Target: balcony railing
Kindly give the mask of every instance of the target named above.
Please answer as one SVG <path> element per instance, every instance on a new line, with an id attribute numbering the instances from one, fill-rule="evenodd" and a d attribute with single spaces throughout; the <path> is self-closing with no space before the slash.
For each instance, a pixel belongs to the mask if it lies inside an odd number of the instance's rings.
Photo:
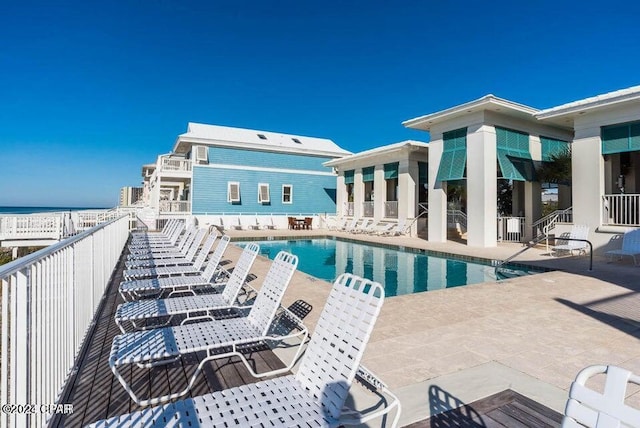
<path id="1" fill-rule="evenodd" d="M 353 216 L 354 214 L 354 202 L 346 202 L 345 204 L 345 208 L 346 212 L 343 214 L 346 216 Z"/>
<path id="2" fill-rule="evenodd" d="M 184 159 L 166 158 L 162 158 L 161 165 L 161 171 L 181 171 L 186 172 L 191 171 L 191 167 L 192 163 L 191 160 Z"/>
<path id="3" fill-rule="evenodd" d="M 603 195 L 603 224 L 607 225 L 626 226 L 640 226 L 640 194 L 617 194 L 613 195 Z"/>
<path id="4" fill-rule="evenodd" d="M 366 201 L 362 203 L 363 211 L 363 216 L 366 217 L 373 217 L 374 215 L 374 202 L 372 201 Z"/>
<path id="5" fill-rule="evenodd" d="M 93 319 L 96 311 L 128 237 L 129 221 L 127 216 L 123 216 L 0 267 L 1 316 L 0 321 L 1 344 L 0 375 L 0 404 L 57 404 Z M 42 426 L 51 415 L 38 408 L 35 413 L 0 412 L 0 427 Z"/>
<path id="6" fill-rule="evenodd" d="M 46 214 L 14 215 L 0 216 L 0 239 L 60 239 L 63 235 L 63 225 L 64 219 L 62 213 L 50 213 Z"/>
<path id="7" fill-rule="evenodd" d="M 161 213 L 187 213 L 191 212 L 191 201 L 175 201 L 161 200 L 159 204 L 159 209 Z"/>
<path id="8" fill-rule="evenodd" d="M 386 219 L 387 218 L 398 218 L 398 202 L 396 201 L 386 201 L 384 205 L 384 210 Z"/>

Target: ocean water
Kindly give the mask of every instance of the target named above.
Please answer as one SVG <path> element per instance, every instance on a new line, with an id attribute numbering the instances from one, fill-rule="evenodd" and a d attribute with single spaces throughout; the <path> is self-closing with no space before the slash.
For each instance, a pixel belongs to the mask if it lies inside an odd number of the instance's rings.
<path id="1" fill-rule="evenodd" d="M 7 214 L 30 214 L 50 212 L 62 212 L 75 211 L 97 209 L 109 209 L 104 207 L 48 207 L 30 207 L 8 206 L 0 206 L 0 215 Z"/>

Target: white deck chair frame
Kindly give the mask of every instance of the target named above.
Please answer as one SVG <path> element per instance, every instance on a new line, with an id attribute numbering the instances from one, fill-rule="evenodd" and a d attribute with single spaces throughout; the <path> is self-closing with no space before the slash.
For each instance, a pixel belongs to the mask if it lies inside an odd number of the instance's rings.
<path id="1" fill-rule="evenodd" d="M 211 287 L 214 277 L 227 272 L 219 265 L 230 241 L 230 236 L 224 235 L 219 241 L 214 251 L 210 257 L 204 272 L 193 275 L 186 275 L 184 274 L 171 276 L 167 275 L 155 278 L 150 278 L 135 280 L 122 281 L 119 286 L 119 292 L 125 301 L 130 301 L 138 299 L 147 298 L 153 296 L 157 297 L 164 292 L 169 292 L 168 295 L 170 297 L 176 294 L 188 294 L 196 295 L 195 289 L 202 287 Z"/>
<path id="2" fill-rule="evenodd" d="M 98 422 L 93 427 L 125 427 L 134 423 L 139 427 L 164 426 L 178 421 L 185 426 L 321 426 L 358 425 L 387 414 L 395 408 L 396 414 L 391 426 L 397 426 L 401 410 L 400 402 L 376 376 L 359 364 L 383 303 L 384 291 L 381 285 L 349 274 L 343 274 L 335 281 L 305 353 L 301 358 L 300 367 L 296 374 L 262 381 L 144 410 Z M 345 402 L 354 379 L 361 381 L 390 398 L 383 408 L 372 407 L 364 414 L 346 409 Z M 351 352 L 336 352 L 336 349 L 349 349 Z"/>
<path id="3" fill-rule="evenodd" d="M 177 233 L 179 234 L 185 226 L 184 222 L 181 222 L 177 220 L 169 220 L 161 232 L 141 235 L 139 234 L 132 234 L 131 239 L 131 243 L 146 244 L 157 242 L 161 242 L 170 241 L 173 236 Z"/>
<path id="4" fill-rule="evenodd" d="M 144 239 L 134 239 L 132 238 L 128 245 L 129 249 L 142 250 L 149 250 L 157 248 L 158 249 L 166 247 L 171 247 L 175 245 L 181 234 L 185 228 L 184 223 L 177 223 L 174 228 L 170 232 L 170 234 L 163 238 L 151 239 L 146 238 Z"/>
<path id="5" fill-rule="evenodd" d="M 190 391 L 204 364 L 212 360 L 238 356 L 253 377 L 271 376 L 289 371 L 297 360 L 308 335 L 307 329 L 293 313 L 287 313 L 288 317 L 297 325 L 299 332 L 280 335 L 268 334 L 283 296 L 290 282 L 298 263 L 297 256 L 281 251 L 273 261 L 253 304 L 246 317 L 217 320 L 122 334 L 114 337 L 109 360 L 110 367 L 115 376 L 136 403 L 142 406 L 156 404 L 186 395 Z M 203 351 L 208 355 L 201 360 L 184 390 L 163 396 L 141 399 L 130 387 L 118 370 L 135 364 L 141 368 L 149 368 L 174 362 L 184 356 Z M 303 335 L 294 358 L 286 367 L 265 372 L 256 373 L 241 351 L 247 346 L 268 341 L 275 342 L 283 342 Z M 216 354 L 215 352 L 228 347 L 232 350 Z M 286 309 L 280 308 L 286 313 Z"/>
<path id="6" fill-rule="evenodd" d="M 189 245 L 193 238 L 191 237 L 198 231 L 194 228 L 185 231 L 179 238 L 174 246 L 170 246 L 158 248 L 134 248 L 128 247 L 129 251 L 127 258 L 129 260 L 146 259 L 160 257 L 171 257 L 172 254 L 180 254 L 185 255 Z"/>
<path id="7" fill-rule="evenodd" d="M 171 232 L 178 222 L 178 219 L 169 219 L 165 224 L 161 231 L 153 232 L 131 232 L 132 240 L 145 240 L 149 238 L 161 237 L 165 238 L 171 234 Z"/>
<path id="8" fill-rule="evenodd" d="M 227 281 L 215 284 L 216 288 L 224 288 L 220 294 L 209 294 L 162 299 L 142 300 L 131 302 L 126 302 L 118 306 L 115 316 L 115 322 L 123 333 L 127 332 L 125 324 L 130 326 L 134 330 L 145 330 L 151 328 L 155 328 L 171 324 L 175 316 L 187 316 L 180 325 L 198 320 L 209 319 L 214 319 L 213 312 L 230 309 L 242 309 L 246 307 L 236 304 L 239 295 L 243 288 L 250 270 L 259 252 L 260 246 L 255 243 L 249 243 L 244 249 Z M 148 321 L 163 317 L 167 318 L 166 322 L 147 327 Z"/>
<path id="9" fill-rule="evenodd" d="M 552 247 L 552 251 L 555 253 L 559 251 L 568 251 L 572 256 L 574 251 L 578 251 L 578 254 L 585 253 L 586 255 L 587 242 L 582 241 L 578 241 L 568 240 L 566 244 L 557 245 Z M 576 239 L 580 239 L 584 240 L 588 239 L 589 231 L 589 226 L 585 225 L 579 225 L 573 224 L 569 237 L 569 238 Z"/>
<path id="10" fill-rule="evenodd" d="M 617 250 L 611 250 L 604 253 L 609 256 L 609 261 L 612 262 L 614 256 L 618 256 L 618 260 L 621 260 L 623 256 L 628 256 L 633 257 L 634 265 L 638 265 L 637 257 L 636 256 L 640 255 L 640 228 L 632 231 L 627 232 L 623 235 L 622 242 L 622 248 Z"/>
<path id="11" fill-rule="evenodd" d="M 587 427 L 598 428 L 627 426 L 632 427 L 640 426 L 640 409 L 634 408 L 624 403 L 627 392 L 627 387 L 629 383 L 640 385 L 640 377 L 625 369 L 615 366 L 594 365 L 585 368 L 579 372 L 571 386 L 562 424 L 563 428 L 580 428 Z M 606 374 L 604 389 L 602 393 L 591 389 L 585 385 L 590 378 L 600 374 Z"/>
<path id="12" fill-rule="evenodd" d="M 176 255 L 173 257 L 164 257 L 164 255 L 156 257 L 126 260 L 125 265 L 126 269 L 147 268 L 193 264 L 197 254 L 203 251 L 209 252 L 213 243 L 217 237 L 217 232 L 210 233 L 208 238 L 202 244 L 202 239 L 206 233 L 205 229 L 200 229 L 195 235 L 189 246 L 183 255 Z M 199 248 L 201 243 L 203 247 Z M 165 253 L 169 255 L 174 253 Z"/>

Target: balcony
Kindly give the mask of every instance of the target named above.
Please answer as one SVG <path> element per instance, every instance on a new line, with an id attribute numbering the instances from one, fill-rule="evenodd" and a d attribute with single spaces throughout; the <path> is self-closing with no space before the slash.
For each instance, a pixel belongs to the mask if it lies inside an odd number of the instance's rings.
<path id="1" fill-rule="evenodd" d="M 362 203 L 363 212 L 363 216 L 366 217 L 373 217 L 374 215 L 374 202 L 372 201 L 366 201 Z"/>
<path id="2" fill-rule="evenodd" d="M 385 218 L 398 218 L 398 202 L 396 201 L 386 201 L 384 205 L 384 214 Z"/>
<path id="3" fill-rule="evenodd" d="M 191 160 L 179 158 L 162 157 L 161 161 L 160 170 L 164 172 L 174 172 L 172 171 L 181 172 L 190 172 L 192 163 Z"/>
<path id="4" fill-rule="evenodd" d="M 191 201 L 177 201 L 161 200 L 159 203 L 159 209 L 160 213 L 167 214 L 177 213 L 181 214 L 190 213 L 191 211 Z"/>
<path id="5" fill-rule="evenodd" d="M 604 225 L 621 226 L 640 226 L 640 194 L 615 194 L 613 195 L 604 195 L 602 203 L 603 214 L 602 216 Z"/>

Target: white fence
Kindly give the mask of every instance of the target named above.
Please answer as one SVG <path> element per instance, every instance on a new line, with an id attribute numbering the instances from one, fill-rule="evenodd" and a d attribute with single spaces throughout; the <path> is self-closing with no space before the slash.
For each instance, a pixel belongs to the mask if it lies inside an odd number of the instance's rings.
<path id="1" fill-rule="evenodd" d="M 159 203 L 159 211 L 162 213 L 187 213 L 191 212 L 191 201 L 179 201 L 161 200 Z"/>
<path id="2" fill-rule="evenodd" d="M 617 194 L 613 195 L 603 195 L 603 224 L 609 225 L 632 226 L 640 226 L 640 194 Z"/>
<path id="3" fill-rule="evenodd" d="M 525 217 L 498 217 L 497 223 L 498 240 L 505 242 L 520 242 L 524 239 Z"/>
<path id="4" fill-rule="evenodd" d="M 42 214 L 18 215 L 12 215 L 0 216 L 0 239 L 60 239 L 63 235 L 64 218 L 63 213 L 44 213 Z"/>
<path id="5" fill-rule="evenodd" d="M 0 267 L 1 314 L 0 323 L 1 342 L 0 377 L 0 403 L 12 405 L 36 404 L 41 405 L 56 403 L 72 369 L 86 334 L 128 237 L 129 229 L 129 220 L 127 216 L 123 216 Z M 37 408 L 35 414 L 0 412 L 0 427 L 42 426 L 51 415 Z"/>
<path id="6" fill-rule="evenodd" d="M 162 171 L 191 171 L 192 164 L 191 160 L 183 159 L 170 158 L 162 157 L 161 167 Z"/>

